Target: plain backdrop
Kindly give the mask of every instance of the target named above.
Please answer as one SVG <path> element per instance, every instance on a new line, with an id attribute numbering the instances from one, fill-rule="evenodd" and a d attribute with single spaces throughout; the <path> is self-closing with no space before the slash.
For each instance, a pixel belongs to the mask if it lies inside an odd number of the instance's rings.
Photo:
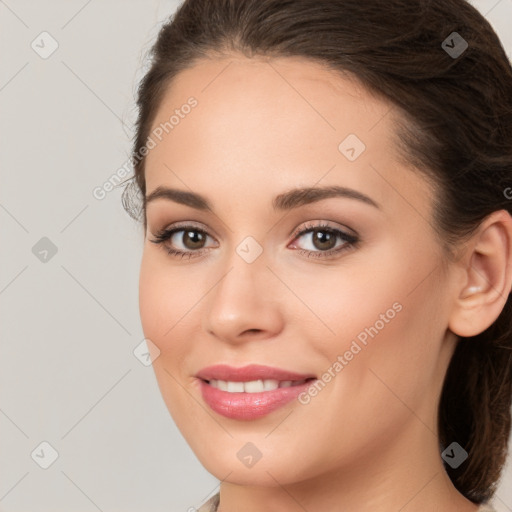
<path id="1" fill-rule="evenodd" d="M 122 209 L 120 188 L 108 192 L 101 201 L 92 194 L 127 162 L 135 116 L 134 93 L 145 67 L 144 57 L 153 42 L 162 22 L 173 13 L 179 3 L 169 0 L 0 0 L 0 216 L 2 261 L 0 268 L 1 351 L 0 356 L 0 512 L 158 512 L 191 511 L 217 490 L 218 481 L 201 466 L 175 426 L 163 402 L 151 366 L 145 366 L 134 353 L 143 339 L 138 307 L 138 276 L 142 247 L 142 229 Z M 512 0 L 474 0 L 474 5 L 488 18 L 502 40 L 509 57 L 512 53 Z M 512 468 L 509 461 L 494 503 L 499 512 L 512 511 Z"/>

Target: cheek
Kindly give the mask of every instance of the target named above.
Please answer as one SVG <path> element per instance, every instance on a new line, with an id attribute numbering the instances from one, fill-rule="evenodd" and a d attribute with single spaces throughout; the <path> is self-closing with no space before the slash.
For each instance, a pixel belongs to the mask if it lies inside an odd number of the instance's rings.
<path id="1" fill-rule="evenodd" d="M 183 269 L 166 264 L 165 257 L 145 249 L 142 260 L 139 277 L 139 311 L 144 335 L 155 343 L 161 351 L 165 351 L 176 332 L 183 328 L 193 315 L 193 306 L 199 299 L 202 292 L 199 285 L 192 277 L 193 272 L 187 271 L 185 275 Z"/>
<path id="2" fill-rule="evenodd" d="M 322 319 L 324 326 L 320 326 L 326 337 L 311 336 L 318 340 L 317 345 L 331 365 L 342 355 L 347 362 L 342 373 L 350 373 L 351 378 L 346 381 L 344 392 L 361 394 L 362 386 L 368 386 L 368 396 L 375 396 L 379 376 L 404 397 L 417 398 L 416 392 L 431 379 L 435 368 L 444 328 L 442 298 L 439 290 L 436 286 L 437 275 L 429 275 L 435 265 L 429 260 L 421 261 L 421 253 L 413 254 L 413 250 L 405 251 L 400 248 L 379 246 L 379 255 L 368 255 L 358 261 L 354 258 L 349 271 L 333 272 L 332 278 L 303 284 L 303 288 L 298 292 L 307 298 L 311 308 Z M 383 388 L 383 393 L 390 393 Z"/>
<path id="3" fill-rule="evenodd" d="M 435 390 L 435 380 L 443 334 L 443 313 L 439 293 L 429 279 L 415 289 L 415 285 L 422 279 L 401 281 L 398 271 L 389 282 L 383 279 L 374 286 L 375 293 L 360 297 L 360 309 L 350 308 L 351 315 L 345 315 L 347 337 L 343 336 L 344 343 L 342 355 L 349 361 L 343 372 L 346 377 L 338 391 L 343 394 L 343 400 L 359 396 L 366 397 L 365 403 L 357 401 L 353 405 L 363 415 L 373 409 L 382 411 L 382 417 L 392 421 L 392 409 L 398 415 L 408 410 L 400 411 L 404 403 L 415 409 L 423 406 L 431 397 L 427 395 Z M 383 289 L 378 289 L 379 283 Z M 344 327 L 338 324 L 340 330 Z"/>
<path id="4" fill-rule="evenodd" d="M 372 254 L 367 254 L 361 257 L 354 253 L 346 264 L 341 264 L 337 267 L 321 268 L 315 272 L 292 272 L 282 269 L 280 274 L 285 276 L 285 281 L 293 284 L 293 295 L 283 302 L 283 311 L 290 324 L 300 325 L 313 350 L 319 350 L 331 360 L 349 349 L 352 340 L 359 339 L 362 343 L 370 337 L 369 330 L 373 333 L 375 324 L 379 332 L 386 332 L 388 324 L 398 316 L 405 295 L 400 284 L 402 280 L 398 274 L 400 265 L 390 265 L 379 259 L 372 260 Z M 300 298 L 303 304 L 299 304 L 296 297 Z"/>
<path id="5" fill-rule="evenodd" d="M 159 353 L 152 365 L 164 401 L 171 415 L 182 429 L 186 427 L 180 423 L 179 411 L 187 411 L 186 417 L 193 417 L 197 413 L 188 393 L 184 392 L 183 385 L 188 385 L 183 379 L 184 362 L 192 344 L 174 342 L 176 338 L 184 339 L 190 337 L 184 332 L 191 327 L 193 322 L 197 323 L 192 307 L 198 300 L 197 296 L 200 291 L 197 287 L 193 287 L 183 276 L 183 269 L 174 270 L 156 253 L 145 250 L 142 259 L 139 277 L 139 311 L 144 335 L 158 348 Z"/>
<path id="6" fill-rule="evenodd" d="M 165 289 L 165 281 L 164 277 L 145 249 L 143 256 L 140 269 L 139 280 L 139 309 L 142 326 L 145 337 L 150 339 L 157 345 L 159 337 L 158 333 L 163 330 L 162 322 L 164 315 L 160 298 L 162 293 Z"/>

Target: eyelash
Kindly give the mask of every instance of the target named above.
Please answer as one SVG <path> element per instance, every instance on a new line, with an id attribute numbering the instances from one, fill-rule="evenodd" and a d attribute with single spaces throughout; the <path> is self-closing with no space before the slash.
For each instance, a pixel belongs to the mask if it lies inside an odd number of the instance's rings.
<path id="1" fill-rule="evenodd" d="M 302 249 L 297 249 L 300 255 L 307 254 L 308 257 L 321 258 L 330 258 L 351 247 L 356 247 L 359 241 L 358 237 L 323 223 L 318 225 L 310 224 L 306 224 L 303 229 L 297 231 L 292 235 L 294 240 L 304 235 L 315 231 L 326 232 L 333 234 L 342 239 L 345 243 L 339 247 L 325 251 L 313 251 Z M 174 257 L 188 257 L 188 259 L 201 256 L 203 253 L 208 251 L 208 249 L 204 249 L 183 251 L 166 246 L 165 242 L 169 240 L 176 232 L 186 231 L 200 233 L 205 236 L 209 236 L 207 232 L 193 225 L 180 225 L 182 226 L 167 228 L 159 231 L 150 242 L 157 244 L 162 244 L 168 254 Z"/>

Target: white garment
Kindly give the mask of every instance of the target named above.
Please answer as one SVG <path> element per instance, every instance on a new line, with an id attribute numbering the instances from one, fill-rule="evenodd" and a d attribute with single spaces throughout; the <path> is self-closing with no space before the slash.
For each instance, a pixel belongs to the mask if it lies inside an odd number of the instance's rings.
<path id="1" fill-rule="evenodd" d="M 218 507 L 218 504 L 220 496 L 219 493 L 217 493 L 205 502 L 198 510 L 198 512 L 216 512 Z"/>

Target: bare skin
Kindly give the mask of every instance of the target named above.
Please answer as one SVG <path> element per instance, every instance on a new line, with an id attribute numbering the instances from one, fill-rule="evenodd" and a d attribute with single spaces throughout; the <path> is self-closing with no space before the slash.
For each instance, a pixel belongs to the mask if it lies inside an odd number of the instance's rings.
<path id="1" fill-rule="evenodd" d="M 146 156 L 147 196 L 160 185 L 201 194 L 211 203 L 212 210 L 203 211 L 162 198 L 147 204 L 147 228 L 140 274 L 140 312 L 144 333 L 161 351 L 153 363 L 161 393 L 175 422 L 205 468 L 222 481 L 220 512 L 342 511 L 375 512 L 474 512 L 479 508 L 455 489 L 442 466 L 437 430 L 437 409 L 444 376 L 458 337 L 476 335 L 493 323 L 503 308 L 512 283 L 512 220 L 506 211 L 495 212 L 463 247 L 457 260 L 449 263 L 431 225 L 434 192 L 422 175 L 399 159 L 393 136 L 395 109 L 351 80 L 334 74 L 316 63 L 297 58 L 267 59 L 236 56 L 202 61 L 180 74 L 166 94 L 152 126 L 157 127 L 192 96 L 199 102 Z M 252 362 L 322 376 L 365 329 L 376 325 L 383 313 L 388 320 L 307 405 L 294 401 L 261 418 L 251 421 L 231 420 L 211 410 L 202 399 L 196 373 L 205 366 L 223 363 L 241 367 Z M 379 207 L 348 197 L 331 197 L 286 211 L 273 211 L 273 198 L 295 187 L 318 187 L 330 185 L 346 186 L 370 197 Z M 158 231 L 182 221 L 207 232 L 202 254 L 190 258 L 171 256 L 163 245 L 150 242 Z M 322 246 L 314 245 L 311 233 L 293 238 L 296 228 L 324 223 L 331 228 L 358 235 L 359 242 L 352 246 L 338 237 L 335 246 L 344 250 L 322 258 Z M 337 147 L 350 134 L 355 134 L 367 148 L 352 162 Z M 250 264 L 237 253 L 237 246 L 249 235 L 257 241 L 263 252 Z M 263 454 L 254 467 L 245 467 L 236 454 L 249 441 Z M 189 243 L 181 231 L 164 245 L 187 252 L 202 250 Z M 401 305 L 390 320 L 393 304 Z"/>

